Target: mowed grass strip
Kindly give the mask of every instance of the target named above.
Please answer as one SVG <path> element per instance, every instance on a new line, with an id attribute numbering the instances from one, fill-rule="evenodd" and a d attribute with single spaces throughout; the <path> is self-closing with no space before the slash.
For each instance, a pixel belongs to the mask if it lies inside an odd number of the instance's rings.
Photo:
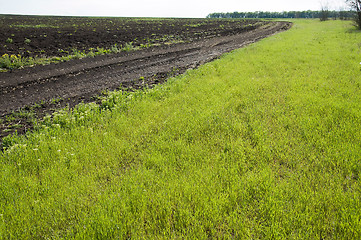
<path id="1" fill-rule="evenodd" d="M 354 30 L 349 22 L 333 21 L 326 22 L 297 20 L 292 29 L 231 53 L 154 89 L 132 93 L 111 93 L 101 106 L 81 105 L 71 113 L 59 112 L 52 121 L 45 121 L 38 131 L 25 138 L 7 140 L 8 147 L 1 156 L 0 175 L 0 238 L 33 239 L 45 238 L 124 239 L 184 239 L 359 239 L 361 235 L 361 186 L 360 182 L 361 158 L 361 92 L 360 88 L 361 32 Z"/>

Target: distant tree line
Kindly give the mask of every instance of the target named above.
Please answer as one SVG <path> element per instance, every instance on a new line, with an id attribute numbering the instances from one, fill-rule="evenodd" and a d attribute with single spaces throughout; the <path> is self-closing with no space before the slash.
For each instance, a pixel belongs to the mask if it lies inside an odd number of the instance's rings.
<path id="1" fill-rule="evenodd" d="M 273 12 L 265 12 L 261 11 L 253 12 L 240 12 L 216 13 L 212 13 L 207 16 L 207 18 L 320 18 L 321 14 L 323 14 L 323 11 L 313 11 L 310 10 L 306 11 L 295 11 Z M 328 18 L 337 19 L 350 19 L 354 16 L 354 12 L 352 11 L 328 11 Z"/>

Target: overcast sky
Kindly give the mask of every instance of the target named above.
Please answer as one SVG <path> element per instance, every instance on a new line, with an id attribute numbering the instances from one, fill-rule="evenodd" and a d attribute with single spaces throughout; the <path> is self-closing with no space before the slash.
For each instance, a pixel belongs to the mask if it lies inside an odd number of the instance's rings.
<path id="1" fill-rule="evenodd" d="M 200 18 L 205 17 L 210 13 L 216 12 L 253 11 L 291 11 L 314 10 L 320 10 L 322 2 L 328 3 L 329 7 L 338 10 L 343 4 L 345 0 L 155 0 L 151 1 L 147 0 L 11 0 L 0 0 L 0 14 L 19 14 L 42 15 L 90 16 L 111 16 L 134 17 L 189 17 Z"/>

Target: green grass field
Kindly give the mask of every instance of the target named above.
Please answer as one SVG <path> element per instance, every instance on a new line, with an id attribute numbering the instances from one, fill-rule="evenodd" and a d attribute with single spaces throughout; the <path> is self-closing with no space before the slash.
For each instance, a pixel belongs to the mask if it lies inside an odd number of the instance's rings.
<path id="1" fill-rule="evenodd" d="M 231 53 L 154 89 L 129 93 L 125 92 L 111 93 L 100 107 L 94 104 L 80 106 L 71 113 L 63 111 L 39 124 L 37 131 L 24 137 L 6 139 L 7 148 L 0 156 L 0 239 L 217 239 L 361 239 L 361 64 L 361 32 L 354 30 L 350 22 L 334 21 L 296 20 L 292 29 Z"/>

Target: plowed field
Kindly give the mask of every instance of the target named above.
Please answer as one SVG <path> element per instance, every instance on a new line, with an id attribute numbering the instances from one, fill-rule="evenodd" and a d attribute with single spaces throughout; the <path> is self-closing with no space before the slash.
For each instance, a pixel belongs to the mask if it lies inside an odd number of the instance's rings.
<path id="1" fill-rule="evenodd" d="M 50 17 L 1 16 L 2 21 L 0 37 L 0 57 L 4 54 L 18 54 L 25 57 L 33 57 L 62 56 L 69 53 L 75 49 L 81 51 L 90 51 L 97 48 L 110 48 L 116 44 L 121 46 L 129 42 L 140 50 L 80 59 L 50 65 L 30 67 L 0 73 L 0 116 L 4 119 L 0 123 L 0 138 L 10 134 L 9 123 L 5 118 L 12 112 L 36 104 L 41 105 L 34 111 L 45 112 L 54 107 L 54 102 L 62 106 L 68 105 L 72 106 L 82 101 L 88 102 L 103 90 L 114 90 L 120 87 L 139 88 L 159 83 L 165 80 L 169 75 L 176 75 L 210 61 L 225 53 L 289 28 L 291 24 L 287 22 L 270 22 L 251 20 L 185 19 L 134 19 L 112 18 L 72 18 Z M 25 131 L 28 126 L 26 122 L 20 119 L 16 130 L 21 133 Z"/>

